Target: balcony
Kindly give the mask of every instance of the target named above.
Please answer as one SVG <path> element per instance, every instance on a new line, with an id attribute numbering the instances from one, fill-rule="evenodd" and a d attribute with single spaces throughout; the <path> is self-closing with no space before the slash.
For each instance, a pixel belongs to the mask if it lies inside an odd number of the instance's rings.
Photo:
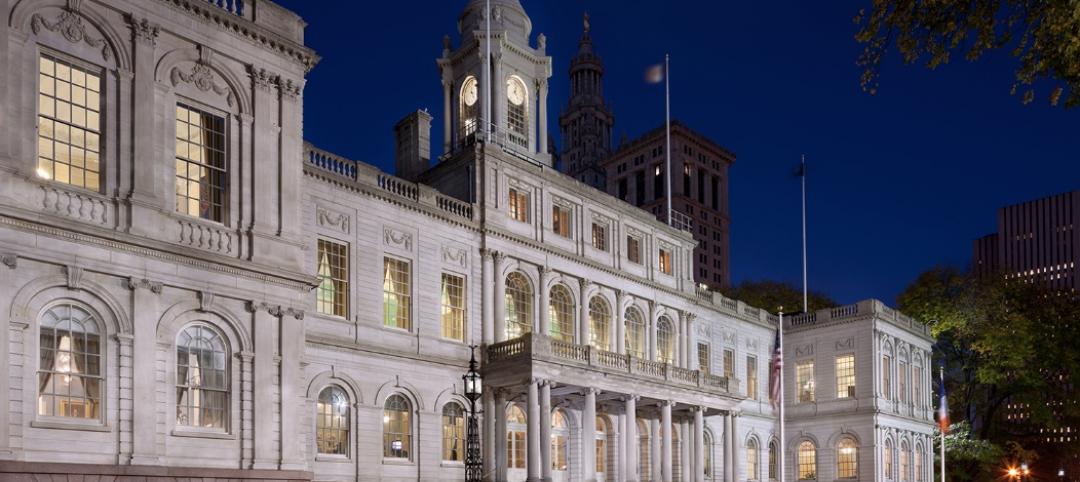
<path id="1" fill-rule="evenodd" d="M 565 384 L 599 388 L 605 391 L 632 393 L 660 399 L 672 399 L 672 393 L 685 395 L 677 399 L 705 399 L 714 401 L 718 398 L 734 400 L 744 398 L 738 392 L 738 381 L 696 370 L 692 370 L 628 355 L 597 349 L 591 346 L 565 342 L 542 335 L 528 333 L 517 338 L 487 346 L 484 368 L 485 383 L 496 386 L 514 384 L 525 378 L 537 377 L 556 381 Z"/>

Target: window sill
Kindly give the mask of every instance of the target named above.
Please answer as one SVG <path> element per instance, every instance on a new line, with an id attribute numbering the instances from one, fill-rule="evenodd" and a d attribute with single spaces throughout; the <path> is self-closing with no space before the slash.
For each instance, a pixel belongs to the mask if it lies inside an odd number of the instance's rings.
<path id="1" fill-rule="evenodd" d="M 409 459 L 403 458 L 384 458 L 382 462 L 385 465 L 389 465 L 410 466 L 415 465 L 414 462 Z"/>
<path id="2" fill-rule="evenodd" d="M 465 467 L 464 462 L 450 461 L 442 461 L 440 466 L 446 468 L 459 468 L 463 469 Z"/>
<path id="3" fill-rule="evenodd" d="M 182 429 L 178 428 L 171 432 L 171 436 L 198 438 L 216 439 L 225 440 L 235 440 L 236 436 L 230 433 L 218 431 L 207 431 L 195 429 Z"/>
<path id="4" fill-rule="evenodd" d="M 315 460 L 316 462 L 339 463 L 347 463 L 352 462 L 348 455 L 328 454 L 317 454 Z"/>
<path id="5" fill-rule="evenodd" d="M 112 432 L 109 426 L 100 424 L 98 421 L 88 421 L 84 422 L 63 420 L 33 420 L 30 424 L 31 428 L 50 429 L 87 431 L 96 432 Z"/>

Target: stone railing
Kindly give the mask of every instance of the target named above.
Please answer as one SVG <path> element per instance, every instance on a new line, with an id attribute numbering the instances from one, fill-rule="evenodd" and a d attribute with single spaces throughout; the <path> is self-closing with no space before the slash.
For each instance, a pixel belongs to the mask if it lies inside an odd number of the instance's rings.
<path id="1" fill-rule="evenodd" d="M 498 363 L 521 358 L 547 360 L 580 365 L 610 372 L 623 373 L 654 381 L 659 381 L 678 386 L 702 388 L 731 393 L 730 388 L 738 385 L 729 382 L 728 378 L 705 373 L 701 371 L 678 367 L 665 363 L 643 359 L 632 356 L 596 349 L 590 346 L 577 344 L 554 339 L 547 336 L 528 333 L 517 338 L 488 346 L 486 353 L 486 364 L 497 367 Z"/>
<path id="2" fill-rule="evenodd" d="M 251 15 L 247 10 L 244 0 L 205 0 L 211 5 L 219 8 L 231 14 L 250 19 Z"/>
<path id="3" fill-rule="evenodd" d="M 87 192 L 74 189 L 65 189 L 55 184 L 41 185 L 42 198 L 41 204 L 45 212 L 63 216 L 84 222 L 100 225 L 108 225 L 113 218 L 113 202 L 105 197 Z"/>
<path id="4" fill-rule="evenodd" d="M 872 317 L 887 321 L 893 324 L 922 335 L 929 335 L 929 329 L 925 324 L 911 318 L 886 305 L 879 300 L 869 299 L 857 303 L 819 310 L 815 312 L 797 314 L 789 317 L 785 316 L 785 326 L 795 328 L 828 325 L 834 323 L 845 322 L 858 319 L 868 319 Z"/>
<path id="5" fill-rule="evenodd" d="M 219 226 L 191 219 L 178 219 L 177 224 L 179 228 L 178 240 L 179 244 L 201 249 L 225 255 L 234 255 L 239 246 L 236 234 L 223 226 Z"/>
<path id="6" fill-rule="evenodd" d="M 320 149 L 305 142 L 303 159 L 305 169 L 324 174 L 330 174 L 347 184 L 385 195 L 399 201 L 412 203 L 445 213 L 451 217 L 472 220 L 474 211 L 473 205 L 443 194 L 428 186 L 403 179 L 381 172 L 373 166 L 343 157 Z"/>

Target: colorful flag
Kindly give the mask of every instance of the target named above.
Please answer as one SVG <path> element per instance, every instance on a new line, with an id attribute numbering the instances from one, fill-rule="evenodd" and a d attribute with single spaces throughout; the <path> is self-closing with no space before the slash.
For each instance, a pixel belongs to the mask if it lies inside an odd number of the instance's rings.
<path id="1" fill-rule="evenodd" d="M 943 371 L 942 369 L 940 380 L 940 397 L 938 419 L 939 426 L 942 433 L 947 433 L 950 425 L 946 388 L 944 382 Z"/>
<path id="2" fill-rule="evenodd" d="M 648 68 L 645 73 L 645 79 L 647 83 L 654 84 L 662 82 L 664 79 L 664 64 L 656 64 Z"/>
<path id="3" fill-rule="evenodd" d="M 780 327 L 778 326 L 776 332 L 774 343 L 774 350 L 771 363 L 770 378 L 770 402 L 772 406 L 776 407 L 780 402 L 782 386 L 782 355 Z"/>

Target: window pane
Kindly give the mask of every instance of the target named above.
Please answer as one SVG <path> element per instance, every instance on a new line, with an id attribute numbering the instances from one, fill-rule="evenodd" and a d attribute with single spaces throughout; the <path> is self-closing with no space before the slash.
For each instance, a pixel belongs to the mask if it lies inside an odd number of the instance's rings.
<path id="1" fill-rule="evenodd" d="M 177 424 L 182 425 L 223 430 L 225 428 L 228 409 L 228 374 L 226 361 L 228 357 L 223 340 L 218 332 L 206 325 L 194 324 L 184 328 L 177 339 L 176 379 L 177 387 Z"/>
<path id="2" fill-rule="evenodd" d="M 97 322 L 91 313 L 79 306 L 71 304 L 60 304 L 50 308 L 40 317 L 38 388 L 38 415 L 93 419 L 101 417 L 99 411 L 104 382 L 100 365 L 101 347 Z"/>
<path id="3" fill-rule="evenodd" d="M 446 273 L 442 273 L 441 307 L 442 337 L 464 342 L 465 309 L 464 278 Z"/>
<path id="4" fill-rule="evenodd" d="M 37 176 L 92 190 L 99 190 L 100 148 L 97 141 L 99 134 L 99 113 L 101 108 L 99 95 L 88 96 L 84 86 L 92 81 L 96 86 L 101 72 L 92 72 L 70 64 L 63 60 L 51 58 L 43 54 L 40 58 L 38 112 L 39 140 L 38 165 Z M 88 156 L 93 156 L 94 164 L 90 165 L 85 162 Z M 44 139 L 55 139 L 54 143 Z M 77 148 L 73 152 L 71 145 Z"/>
<path id="5" fill-rule="evenodd" d="M 384 325 L 390 327 L 411 330 L 411 271 L 410 262 L 388 257 L 384 260 L 384 280 L 383 284 L 384 298 Z"/>
<path id="6" fill-rule="evenodd" d="M 178 193 L 184 200 L 177 203 L 177 211 L 188 215 L 219 222 L 224 221 L 224 205 L 226 188 L 225 151 L 213 147 L 224 145 L 225 134 L 224 119 L 182 104 L 177 104 L 175 143 L 178 168 L 175 175 L 180 179 L 187 181 L 188 187 L 183 194 Z M 181 161 L 188 169 L 180 168 Z"/>
<path id="7" fill-rule="evenodd" d="M 348 246 L 323 239 L 319 239 L 317 244 L 318 252 L 317 252 L 319 284 L 316 290 L 316 302 L 317 310 L 321 313 L 344 317 L 348 317 L 348 285 L 349 281 Z"/>
<path id="8" fill-rule="evenodd" d="M 532 330 L 533 310 L 533 293 L 531 285 L 525 276 L 519 272 L 514 272 L 506 277 L 505 302 L 506 339 L 516 338 Z"/>

